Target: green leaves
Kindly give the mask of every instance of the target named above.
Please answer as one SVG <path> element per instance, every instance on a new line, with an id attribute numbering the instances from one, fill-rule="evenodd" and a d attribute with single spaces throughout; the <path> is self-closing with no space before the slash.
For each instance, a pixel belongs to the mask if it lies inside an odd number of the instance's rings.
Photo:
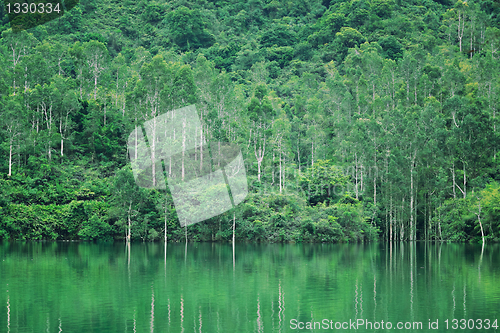
<path id="1" fill-rule="evenodd" d="M 315 205 L 318 203 L 332 200 L 340 194 L 345 193 L 345 187 L 348 183 L 349 177 L 343 174 L 341 169 L 333 164 L 331 160 L 317 160 L 311 168 L 307 168 L 300 176 L 299 180 L 302 188 L 305 192 L 311 205 Z"/>
<path id="2" fill-rule="evenodd" d="M 173 41 L 183 50 L 195 49 L 201 47 L 209 47 L 214 43 L 215 39 L 205 28 L 201 17 L 194 11 L 187 8 L 187 7 L 182 6 L 167 14 L 166 19 L 166 23 L 172 36 Z"/>
<path id="3" fill-rule="evenodd" d="M 98 239 L 103 240 L 111 240 L 111 232 L 112 228 L 109 224 L 97 215 L 92 215 L 89 220 L 84 222 L 78 234 L 83 240 L 94 240 Z"/>
<path id="4" fill-rule="evenodd" d="M 262 46 L 266 47 L 279 46 L 277 47 L 289 46 L 293 46 L 296 42 L 296 33 L 287 26 L 279 24 L 279 25 L 273 26 L 263 34 L 260 41 L 261 41 Z"/>
<path id="5" fill-rule="evenodd" d="M 380 45 L 384 51 L 386 57 L 393 60 L 397 60 L 402 58 L 403 56 L 403 50 L 402 46 L 397 40 L 394 36 L 390 35 L 383 38 L 378 41 Z"/>
<path id="6" fill-rule="evenodd" d="M 494 18 L 498 11 L 489 3 L 457 2 L 456 6 L 445 1 L 416 4 L 388 0 L 306 1 L 195 2 L 181 6 L 171 3 L 125 2 L 122 7 L 103 2 L 84 0 L 81 7 L 85 16 L 76 7 L 56 24 L 16 34 L 4 25 L 0 47 L 0 149 L 4 157 L 0 170 L 5 174 L 2 186 L 2 217 L 7 216 L 8 205 L 17 205 L 11 211 L 35 231 L 31 233 L 10 217 L 5 235 L 48 239 L 66 237 L 92 239 L 122 236 L 130 229 L 132 238 L 148 240 L 160 239 L 166 214 L 169 237 L 180 240 L 185 234 L 175 223 L 175 210 L 159 199 L 160 193 L 137 190 L 126 164 L 126 137 L 138 124 L 169 110 L 197 103 L 206 139 L 227 140 L 241 145 L 254 195 L 250 207 L 237 211 L 237 237 L 264 240 L 346 241 L 373 238 L 379 228 L 388 233 L 396 227 L 407 235 L 410 228 L 435 239 L 440 222 L 446 237 L 462 241 L 476 236 L 471 193 L 483 192 L 483 219 L 489 235 L 497 235 L 496 191 L 484 187 L 499 177 L 498 166 L 500 85 L 497 79 L 500 37 Z M 231 223 L 226 215 L 191 229 L 188 236 L 198 240 L 224 239 L 231 234 Z M 53 216 L 63 216 L 68 208 L 72 217 L 64 220 L 67 226 L 53 225 Z M 110 204 L 109 211 L 84 208 L 101 200 Z M 467 194 L 465 202 L 445 202 L 460 190 Z M 353 198 L 341 188 L 354 189 Z"/>

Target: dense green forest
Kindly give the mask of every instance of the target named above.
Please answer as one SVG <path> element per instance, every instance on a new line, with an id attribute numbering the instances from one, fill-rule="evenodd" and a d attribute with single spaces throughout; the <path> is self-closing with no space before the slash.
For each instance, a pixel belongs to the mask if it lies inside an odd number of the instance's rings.
<path id="1" fill-rule="evenodd" d="M 500 5 L 497 1 L 411 0 L 167 1 L 83 1 L 57 19 L 28 30 L 13 32 L 4 9 L 0 9 L 0 239 L 95 240 L 124 239 L 130 227 L 131 239 L 182 241 L 208 241 L 231 240 L 234 212 L 236 241 L 261 241 L 334 242 L 384 240 L 498 241 L 500 237 L 500 185 L 499 140 L 500 76 Z M 127 138 L 136 126 L 164 112 L 195 103 L 207 140 L 238 143 L 244 155 L 250 192 L 245 201 L 227 213 L 182 229 L 169 193 L 136 186 L 127 155 Z"/>

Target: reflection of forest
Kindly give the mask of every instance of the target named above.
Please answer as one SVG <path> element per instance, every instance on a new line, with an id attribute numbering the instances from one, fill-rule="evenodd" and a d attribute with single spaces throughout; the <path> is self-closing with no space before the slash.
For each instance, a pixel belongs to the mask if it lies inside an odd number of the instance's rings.
<path id="1" fill-rule="evenodd" d="M 235 240 L 266 242 L 341 242 L 375 240 L 446 240 L 468 242 L 500 240 L 500 185 L 498 117 L 500 83 L 494 74 L 499 72 L 500 7 L 489 1 L 428 1 L 417 5 L 408 0 L 291 1 L 280 4 L 270 1 L 158 3 L 153 1 L 120 3 L 84 0 L 57 19 L 26 31 L 12 32 L 5 12 L 0 12 L 0 149 L 4 158 L 0 166 L 0 239 L 118 239 L 182 241 L 186 233 L 189 241 L 230 241 L 235 218 Z M 195 104 L 200 120 L 199 137 L 206 142 L 229 142 L 240 147 L 245 164 L 249 194 L 234 210 L 182 229 L 170 190 L 164 189 L 142 189 L 135 184 L 127 154 L 128 135 L 162 113 Z M 197 163 L 203 151 L 193 153 Z"/>
<path id="2" fill-rule="evenodd" d="M 434 243 L 329 244 L 270 244 L 266 245 L 236 244 L 235 248 L 222 244 L 193 244 L 131 243 L 98 244 L 61 242 L 55 243 L 4 243 L 0 245 L 0 256 L 5 259 L 0 264 L 2 281 L 6 283 L 0 291 L 0 299 L 10 312 L 0 318 L 0 325 L 15 331 L 42 327 L 50 332 L 59 329 L 75 332 L 96 330 L 114 332 L 141 331 L 204 331 L 217 332 L 240 331 L 287 331 L 292 319 L 305 322 L 327 319 L 337 322 L 361 319 L 374 322 L 422 322 L 425 328 L 429 319 L 444 325 L 444 320 L 455 318 L 491 319 L 491 325 L 498 316 L 499 278 L 499 244 L 477 245 Z"/>

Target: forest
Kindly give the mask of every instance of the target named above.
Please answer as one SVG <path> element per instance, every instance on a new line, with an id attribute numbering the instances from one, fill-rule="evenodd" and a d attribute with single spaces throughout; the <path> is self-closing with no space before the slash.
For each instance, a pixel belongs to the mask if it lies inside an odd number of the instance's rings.
<path id="1" fill-rule="evenodd" d="M 82 0 L 58 18 L 26 30 L 12 27 L 5 8 L 0 10 L 0 240 L 124 240 L 128 234 L 135 241 L 231 241 L 234 229 L 236 241 L 263 242 L 324 242 L 413 241 L 494 242 L 500 240 L 500 127 L 500 2 L 489 0 L 255 0 L 241 1 L 195 0 L 155 1 Z M 249 192 L 245 200 L 229 212 L 182 229 L 169 191 L 137 187 L 127 153 L 128 135 L 144 122 L 166 112 L 195 104 L 207 141 L 232 142 L 242 148 Z"/>

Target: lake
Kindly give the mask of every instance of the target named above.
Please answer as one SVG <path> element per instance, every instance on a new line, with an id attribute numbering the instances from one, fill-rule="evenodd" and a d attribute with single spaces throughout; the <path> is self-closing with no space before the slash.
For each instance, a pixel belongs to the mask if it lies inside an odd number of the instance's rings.
<path id="1" fill-rule="evenodd" d="M 493 332 L 500 322 L 500 244 L 486 244 L 483 250 L 482 245 L 429 243 L 312 244 L 236 244 L 234 250 L 231 244 L 194 243 L 184 244 L 142 243 L 122 243 L 104 244 L 57 242 L 1 242 L 0 247 L 0 332 L 307 332 L 355 330 L 362 332 L 398 330 L 405 331 L 430 331 L 429 324 L 436 331 L 477 331 L 479 327 Z"/>

